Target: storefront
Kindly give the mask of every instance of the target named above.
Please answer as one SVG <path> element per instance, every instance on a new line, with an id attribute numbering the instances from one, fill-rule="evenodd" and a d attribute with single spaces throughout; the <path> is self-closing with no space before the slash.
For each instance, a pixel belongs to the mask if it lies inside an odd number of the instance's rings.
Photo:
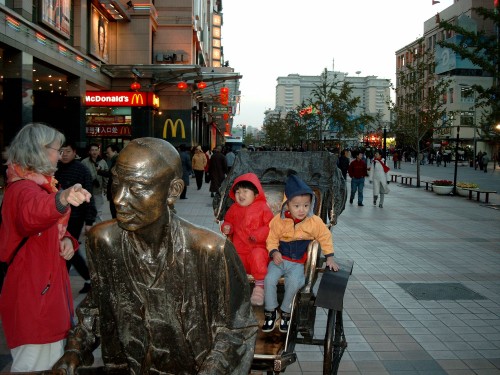
<path id="1" fill-rule="evenodd" d="M 85 115 L 85 134 L 89 143 L 96 143 L 104 147 L 108 144 L 115 143 L 122 149 L 132 138 L 148 136 L 153 136 L 153 122 L 155 114 L 160 105 L 160 100 L 153 92 L 107 92 L 87 91 L 85 97 L 86 112 Z"/>

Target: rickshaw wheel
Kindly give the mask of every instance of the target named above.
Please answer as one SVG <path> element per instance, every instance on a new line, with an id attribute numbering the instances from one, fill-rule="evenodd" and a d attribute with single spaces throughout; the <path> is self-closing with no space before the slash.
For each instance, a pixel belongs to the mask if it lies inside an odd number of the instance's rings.
<path id="1" fill-rule="evenodd" d="M 347 344 L 343 330 L 342 311 L 337 311 L 330 309 L 328 312 L 327 324 L 324 343 L 324 351 L 323 374 L 326 375 L 332 375 L 337 374 L 341 358 L 347 346 Z"/>

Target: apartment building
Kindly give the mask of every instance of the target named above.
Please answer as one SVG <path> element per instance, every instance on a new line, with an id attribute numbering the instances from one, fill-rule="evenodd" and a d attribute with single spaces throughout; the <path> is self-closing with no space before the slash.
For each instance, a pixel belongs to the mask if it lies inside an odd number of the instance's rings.
<path id="1" fill-rule="evenodd" d="M 0 0 L 0 122 L 0 146 L 4 147 L 24 124 L 34 121 L 45 122 L 57 128 L 83 148 L 91 141 L 105 145 L 113 142 L 123 146 L 132 138 L 150 136 L 166 139 L 175 145 L 203 144 L 213 146 L 222 140 L 224 131 L 230 122 L 239 97 L 239 81 L 242 76 L 225 63 L 222 42 L 222 0 L 149 0 L 139 3 L 133 0 Z"/>
<path id="2" fill-rule="evenodd" d="M 327 71 L 327 78 L 329 82 L 337 82 L 340 86 L 344 81 L 349 82 L 353 90 L 352 97 L 360 97 L 360 104 L 353 115 L 358 116 L 364 113 L 374 116 L 379 115 L 382 123 L 389 126 L 390 118 L 390 112 L 386 103 L 390 96 L 390 80 L 376 77 L 378 76 L 350 76 L 346 73 L 331 71 Z M 271 116 L 284 118 L 287 112 L 297 109 L 303 103 L 310 99 L 313 99 L 312 91 L 321 84 L 321 76 L 305 76 L 297 74 L 289 74 L 287 77 L 277 77 L 276 96 L 276 102 L 275 109 L 266 111 L 266 119 Z M 333 129 L 325 131 L 324 135 L 326 140 L 335 139 L 336 135 L 335 131 Z M 360 133 L 366 134 L 375 130 L 375 125 L 371 125 L 367 124 L 365 129 L 361 129 Z M 358 140 L 351 140 L 353 146 L 362 142 L 362 135 Z"/>
<path id="3" fill-rule="evenodd" d="M 493 1 L 487 0 L 455 0 L 452 5 L 424 22 L 423 44 L 422 48 L 433 51 L 436 65 L 435 72 L 436 78 L 445 77 L 451 80 L 451 84 L 446 95 L 442 99 L 448 114 L 455 113 L 448 120 L 445 126 L 440 123 L 435 124 L 433 143 L 435 147 L 453 145 L 459 131 L 460 147 L 467 148 L 476 155 L 478 151 L 491 151 L 491 145 L 483 140 L 484 135 L 479 124 L 483 109 L 475 107 L 476 98 L 471 89 L 471 85 L 479 85 L 483 87 L 491 87 L 493 83 L 493 77 L 486 74 L 479 66 L 475 65 L 469 60 L 463 59 L 451 49 L 440 47 L 437 42 L 444 40 L 457 43 L 460 36 L 450 31 L 446 31 L 439 27 L 440 20 L 445 20 L 451 23 L 455 23 L 471 31 L 484 31 L 488 35 L 495 35 L 495 26 L 491 20 L 485 20 L 472 9 L 481 7 L 493 10 Z M 419 50 L 418 41 L 414 41 L 396 52 L 396 77 L 410 66 L 416 62 L 413 52 Z M 396 83 L 397 92 L 396 103 L 401 105 L 403 97 L 406 93 L 405 88 L 398 79 Z"/>

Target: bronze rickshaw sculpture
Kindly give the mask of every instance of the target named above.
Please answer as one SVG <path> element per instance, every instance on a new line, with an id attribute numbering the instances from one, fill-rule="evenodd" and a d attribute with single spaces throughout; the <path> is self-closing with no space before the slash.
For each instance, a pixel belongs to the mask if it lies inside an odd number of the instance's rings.
<path id="1" fill-rule="evenodd" d="M 259 323 L 259 329 L 252 366 L 253 370 L 265 371 L 269 374 L 279 374 L 298 359 L 294 350 L 296 344 L 324 345 L 323 375 L 337 374 L 340 361 L 347 345 L 343 327 L 342 313 L 345 290 L 353 265 L 353 261 L 334 258 L 340 267 L 338 273 L 322 268 L 321 252 L 317 242 L 313 240 L 308 249 L 308 257 L 305 267 L 306 283 L 296 295 L 293 301 L 291 319 L 288 332 L 284 334 L 276 330 L 270 333 L 263 333 L 261 329 L 264 319 L 264 307 L 254 306 L 254 312 Z M 239 152 L 234 163 L 213 202 L 214 213 L 217 221 L 222 221 L 227 210 L 232 203 L 228 193 L 235 178 L 245 173 L 254 173 L 258 176 L 266 195 L 267 200 L 273 212 L 278 213 L 284 200 L 284 184 L 288 175 L 297 174 L 311 187 L 316 196 L 315 213 L 330 227 L 336 224 L 338 217 L 344 209 L 347 196 L 346 185 L 340 170 L 337 166 L 337 156 L 326 152 Z M 324 308 L 328 311 L 326 331 L 323 339 L 314 338 L 314 329 L 317 307 Z M 283 294 L 283 279 L 278 288 L 278 295 Z M 315 285 L 320 274 L 322 274 L 319 286 Z M 250 275 L 249 282 L 254 283 Z"/>

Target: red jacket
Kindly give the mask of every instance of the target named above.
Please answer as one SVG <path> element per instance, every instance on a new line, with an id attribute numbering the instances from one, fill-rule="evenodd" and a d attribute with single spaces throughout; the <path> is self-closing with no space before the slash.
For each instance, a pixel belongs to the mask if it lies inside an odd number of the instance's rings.
<path id="1" fill-rule="evenodd" d="M 223 224 L 230 224 L 232 228 L 232 241 L 236 249 L 239 254 L 247 254 L 251 252 L 253 248 L 260 247 L 264 248 L 269 231 L 269 223 L 274 216 L 267 203 L 264 191 L 257 176 L 252 173 L 247 173 L 235 179 L 230 191 L 229 196 L 235 202 L 235 195 L 233 191 L 234 185 L 243 180 L 253 183 L 256 187 L 259 193 L 256 197 L 253 203 L 248 206 L 243 207 L 236 203 L 233 203 L 226 213 Z M 254 238 L 255 242 L 250 241 L 250 237 Z"/>
<path id="2" fill-rule="evenodd" d="M 50 193 L 31 180 L 23 180 L 8 185 L 3 199 L 2 216 L 3 220 L 0 229 L 0 261 L 9 262 L 16 248 L 23 238 L 29 236 L 26 242 L 17 253 L 9 267 L 0 296 L 0 313 L 7 343 L 10 349 L 27 344 L 43 344 L 55 342 L 65 338 L 70 328 L 73 314 L 73 301 L 70 282 L 65 260 L 60 255 L 60 237 L 59 230 L 64 231 L 64 236 L 72 239 L 74 248 L 78 249 L 78 243 L 57 221 L 64 215 L 57 210 L 55 199 L 56 193 Z"/>

